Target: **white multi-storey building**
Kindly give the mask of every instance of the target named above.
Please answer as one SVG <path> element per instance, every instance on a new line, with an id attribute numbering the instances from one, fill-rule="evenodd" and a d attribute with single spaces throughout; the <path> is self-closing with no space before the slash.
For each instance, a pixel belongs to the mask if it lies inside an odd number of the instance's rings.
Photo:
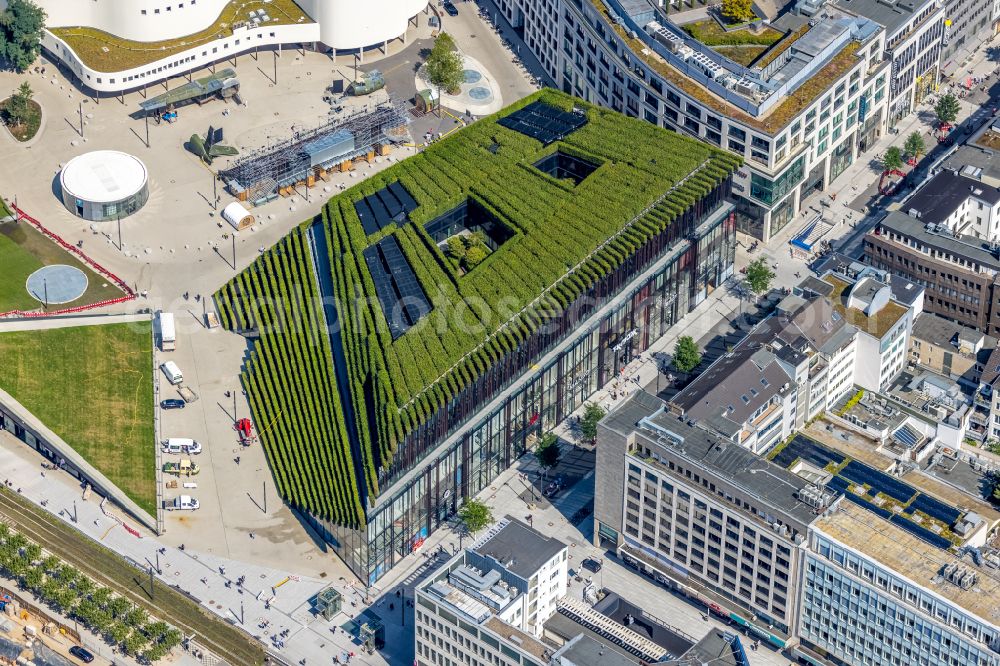
<path id="1" fill-rule="evenodd" d="M 37 0 L 48 15 L 42 41 L 43 48 L 70 70 L 87 90 L 116 93 L 139 88 L 251 51 L 295 44 L 326 51 L 357 52 L 363 57 L 366 50 L 386 48 L 389 41 L 404 40 L 409 26 L 428 5 L 425 0 L 191 0 Z"/>
<path id="2" fill-rule="evenodd" d="M 975 166 L 967 166 L 960 172 L 944 168 L 922 185 L 904 204 L 903 210 L 924 224 L 935 225 L 939 231 L 946 231 L 957 237 L 969 237 L 969 241 L 984 240 L 990 243 L 1000 242 L 1000 188 L 982 181 L 976 178 L 977 170 Z"/>
<path id="3" fill-rule="evenodd" d="M 740 446 L 667 412 L 661 400 L 640 390 L 612 412 L 599 424 L 595 484 L 595 543 L 614 549 L 631 565 L 653 576 L 656 580 L 744 626 L 756 626 L 756 634 L 783 648 L 794 634 L 798 608 L 797 580 L 808 525 L 815 517 L 814 509 L 831 501 L 831 495 L 804 478 L 765 460 Z"/>
<path id="4" fill-rule="evenodd" d="M 945 29 L 945 8 L 939 0 L 836 0 L 836 6 L 857 15 L 868 18 L 884 27 L 886 56 L 892 62 L 888 114 L 889 127 L 894 127 L 901 118 L 911 113 L 927 94 L 935 89 L 939 78 L 941 47 Z"/>
<path id="5" fill-rule="evenodd" d="M 704 140 L 743 156 L 746 161 L 734 181 L 739 229 L 766 241 L 790 222 L 801 208 L 801 200 L 814 190 L 822 190 L 875 141 L 884 129 L 890 70 L 883 28 L 874 21 L 829 6 L 814 20 L 788 14 L 776 23 L 785 36 L 747 68 L 697 42 L 645 0 L 499 0 L 499 8 L 512 24 L 523 31 L 525 40 L 557 87 L 591 101 Z"/>
<path id="6" fill-rule="evenodd" d="M 518 520 L 508 517 L 496 524 L 472 546 L 462 551 L 449 561 L 442 571 L 416 588 L 416 662 L 420 664 L 495 664 L 506 666 L 524 663 L 544 664 L 542 654 L 550 649 L 539 642 L 543 624 L 556 610 L 556 601 L 566 594 L 568 575 L 568 550 L 566 545 L 557 539 L 545 536 Z"/>
<path id="7" fill-rule="evenodd" d="M 669 401 L 670 411 L 757 454 L 764 453 L 834 405 L 857 386 L 869 391 L 881 392 L 904 367 L 914 318 L 922 311 L 922 289 L 912 283 L 859 264 L 830 261 L 836 265 L 821 278 L 807 277 L 793 292 L 779 303 L 775 314 L 758 324 L 748 335 Z"/>

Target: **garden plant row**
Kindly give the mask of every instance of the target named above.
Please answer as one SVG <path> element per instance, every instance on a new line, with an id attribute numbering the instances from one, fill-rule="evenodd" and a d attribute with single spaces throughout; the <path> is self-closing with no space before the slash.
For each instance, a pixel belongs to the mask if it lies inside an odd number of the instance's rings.
<path id="1" fill-rule="evenodd" d="M 182 639 L 181 633 L 164 622 L 151 620 L 145 610 L 135 605 L 127 599 L 116 595 L 108 588 L 96 584 L 78 570 L 54 556 L 44 554 L 40 546 L 13 530 L 6 523 L 0 523 L 0 573 L 16 582 L 20 588 L 31 593 L 40 601 L 56 611 L 73 618 L 112 645 L 143 663 L 152 663 L 166 656 Z"/>
<path id="2" fill-rule="evenodd" d="M 327 336 L 310 334 L 309 326 L 266 328 L 276 316 L 303 315 L 313 324 L 323 318 L 317 307 L 283 305 L 279 314 L 266 299 L 295 292 L 310 298 L 316 290 L 303 285 L 311 258 L 300 229 L 262 257 L 218 294 L 224 324 L 236 330 L 259 330 L 244 378 L 261 427 L 278 419 L 263 438 L 285 496 L 295 505 L 347 525 L 364 521 L 361 496 L 379 493 L 379 471 L 388 467 L 399 443 L 456 395 L 621 264 L 692 205 L 720 184 L 740 163 L 736 156 L 620 114 L 595 107 L 548 89 L 518 102 L 490 118 L 484 119 L 331 199 L 322 215 L 346 359 L 348 395 L 338 396 Z M 362 253 L 366 248 L 393 233 L 433 309 L 394 341 Z M 424 225 L 472 197 L 498 223 L 507 227 L 511 237 L 474 268 L 462 275 L 426 232 Z M 497 124 L 499 118 L 538 100 L 568 111 L 581 108 L 589 122 L 550 146 Z M 400 182 L 419 204 L 405 223 L 393 224 L 368 237 L 355 213 L 354 202 L 396 181 Z M 532 166 L 554 150 L 591 162 L 597 168 L 579 184 L 551 177 Z M 340 399 L 350 399 L 357 432 L 348 432 Z"/>

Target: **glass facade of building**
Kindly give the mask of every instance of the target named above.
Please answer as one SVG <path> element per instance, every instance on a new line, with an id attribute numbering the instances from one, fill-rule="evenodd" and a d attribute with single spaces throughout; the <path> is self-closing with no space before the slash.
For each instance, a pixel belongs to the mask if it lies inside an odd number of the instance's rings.
<path id="1" fill-rule="evenodd" d="M 786 195 L 803 180 L 805 156 L 799 156 L 777 179 L 771 180 L 751 170 L 750 196 L 769 207 Z"/>
<path id="2" fill-rule="evenodd" d="M 139 191 L 130 196 L 115 202 L 93 202 L 77 198 L 73 194 L 63 190 L 62 195 L 64 205 L 69 211 L 82 218 L 91 221 L 104 221 L 124 218 L 135 213 L 144 206 L 148 199 L 148 184 L 144 184 Z"/>
<path id="3" fill-rule="evenodd" d="M 587 398 L 621 372 L 631 360 L 732 275 L 735 252 L 735 216 L 732 205 L 720 196 L 712 206 L 696 205 L 678 226 L 684 235 L 658 245 L 655 238 L 622 265 L 623 276 L 600 294 L 591 297 L 587 314 L 539 349 L 528 365 L 491 399 L 480 400 L 465 423 L 454 422 L 439 441 L 406 467 L 393 470 L 392 485 L 368 511 L 368 527 L 358 531 L 306 516 L 307 522 L 322 535 L 360 578 L 373 584 L 403 558 L 418 548 L 426 537 L 456 513 L 459 498 L 475 496 L 526 452 L 539 434 L 550 429 L 583 404 Z"/>
<path id="4" fill-rule="evenodd" d="M 812 533 L 812 552 L 807 553 L 803 574 L 803 595 L 799 634 L 807 645 L 821 649 L 837 663 L 906 666 L 917 664 L 929 666 L 1000 666 L 1000 655 L 988 646 L 1000 646 L 1000 632 L 936 594 L 910 581 L 899 574 L 821 534 Z"/>

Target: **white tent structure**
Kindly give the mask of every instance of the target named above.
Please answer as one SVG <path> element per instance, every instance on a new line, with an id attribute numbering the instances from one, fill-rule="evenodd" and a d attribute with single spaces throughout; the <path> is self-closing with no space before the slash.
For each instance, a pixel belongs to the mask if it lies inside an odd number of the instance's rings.
<path id="1" fill-rule="evenodd" d="M 222 210 L 222 216 L 235 230 L 242 230 L 254 224 L 255 220 L 254 216 L 239 202 L 231 202 Z"/>

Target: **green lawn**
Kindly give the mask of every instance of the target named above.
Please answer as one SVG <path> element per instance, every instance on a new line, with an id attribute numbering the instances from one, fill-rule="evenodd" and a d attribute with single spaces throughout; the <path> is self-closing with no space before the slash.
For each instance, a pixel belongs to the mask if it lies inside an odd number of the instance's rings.
<path id="1" fill-rule="evenodd" d="M 90 326 L 0 334 L 0 385 L 146 511 L 155 516 L 155 447 L 153 418 L 151 325 L 143 323 Z"/>
<path id="2" fill-rule="evenodd" d="M 223 9 L 213 24 L 197 32 L 178 38 L 153 42 L 141 42 L 127 39 L 90 27 L 52 27 L 47 30 L 66 43 L 86 65 L 100 72 L 112 72 L 142 66 L 197 47 L 218 39 L 233 36 L 233 25 L 247 22 L 250 11 L 265 10 L 271 20 L 260 25 L 258 31 L 265 31 L 276 26 L 308 21 L 307 16 L 293 0 L 231 0 Z"/>
<path id="3" fill-rule="evenodd" d="M 75 257 L 25 222 L 0 223 L 0 313 L 15 309 L 26 310 L 37 310 L 43 305 L 28 293 L 25 284 L 30 273 L 46 265 L 63 264 L 74 266 L 83 271 L 88 279 L 88 288 L 81 297 L 71 303 L 50 306 L 54 309 L 92 304 L 104 300 L 122 296 L 122 292 L 113 284 L 79 261 Z"/>
<path id="4" fill-rule="evenodd" d="M 756 33 L 748 29 L 726 31 L 713 19 L 706 19 L 679 26 L 687 33 L 707 46 L 731 45 L 750 45 L 769 46 L 777 42 L 783 37 L 783 33 L 770 27 L 765 27 Z"/>
<path id="5" fill-rule="evenodd" d="M 741 45 L 739 46 L 714 46 L 713 50 L 744 66 L 749 66 L 762 54 L 770 47 L 754 45 Z"/>
<path id="6" fill-rule="evenodd" d="M 5 312 L 16 309 L 25 310 L 37 309 L 40 304 L 28 292 L 25 286 L 26 279 L 33 272 L 43 266 L 40 260 L 34 255 L 23 248 L 3 232 L 8 227 L 14 227 L 11 223 L 0 225 L 0 312 Z"/>

